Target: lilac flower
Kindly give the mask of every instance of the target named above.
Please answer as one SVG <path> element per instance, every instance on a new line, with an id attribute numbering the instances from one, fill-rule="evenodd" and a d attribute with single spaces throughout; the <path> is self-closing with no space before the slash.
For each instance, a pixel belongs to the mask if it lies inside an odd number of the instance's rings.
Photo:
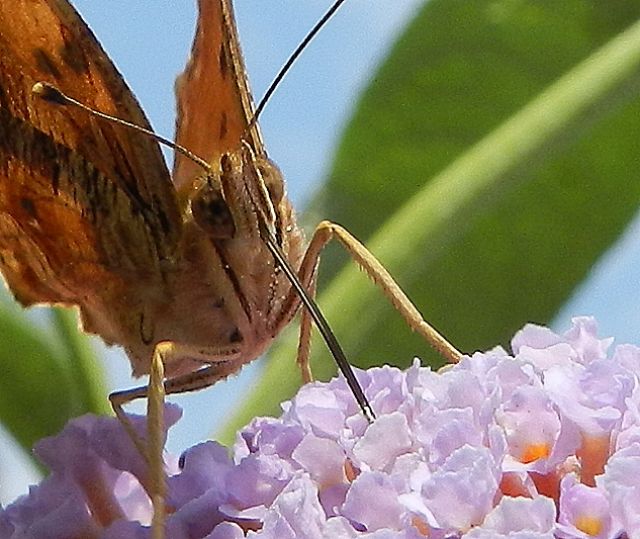
<path id="1" fill-rule="evenodd" d="M 211 441 L 189 448 L 178 461 L 167 461 L 167 537 L 174 539 L 400 539 L 597 538 L 640 537 L 640 347 L 620 345 L 608 355 L 612 340 L 598 338 L 594 319 L 577 317 L 569 331 L 560 336 L 545 328 L 528 324 L 512 340 L 513 356 L 500 348 L 466 357 L 458 364 L 436 373 L 415 363 L 406 371 L 383 366 L 357 374 L 378 418 L 370 426 L 362 415 L 343 379 L 306 385 L 284 408 L 281 418 L 257 418 L 240 432 L 231 451 Z M 49 477 L 0 513 L 0 539 L 53 538 L 148 539 L 151 508 L 147 494 L 149 482 L 143 462 L 116 420 L 88 416 L 71 421 L 59 436 L 41 441 L 34 451 L 52 472 Z M 179 418 L 175 407 L 168 406 L 169 426 Z M 144 418 L 133 418 L 142 433 Z"/>
<path id="2" fill-rule="evenodd" d="M 579 483 L 575 475 L 571 474 L 564 477 L 561 484 L 560 511 L 558 529 L 560 537 L 580 537 L 586 539 L 591 537 L 601 539 L 610 537 L 611 529 L 611 512 L 609 500 L 605 490 L 592 487 Z"/>

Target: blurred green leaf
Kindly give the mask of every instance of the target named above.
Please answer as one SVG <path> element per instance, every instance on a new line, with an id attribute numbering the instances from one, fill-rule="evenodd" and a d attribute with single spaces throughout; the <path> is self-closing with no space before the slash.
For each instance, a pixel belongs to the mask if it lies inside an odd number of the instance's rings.
<path id="1" fill-rule="evenodd" d="M 427 318 L 464 352 L 508 343 L 512 333 L 528 321 L 548 323 L 601 254 L 616 239 L 637 210 L 640 195 L 638 141 L 640 137 L 640 24 L 626 30 L 640 15 L 640 3 L 619 1 L 615 7 L 599 1 L 431 0 L 410 25 L 364 95 L 342 141 L 329 182 L 310 212 L 339 222 L 368 243 L 371 250 L 391 272 Z M 340 259 L 332 251 L 322 261 L 333 280 L 323 288 L 319 302 L 353 362 L 365 366 L 403 359 L 406 366 L 416 354 L 437 365 L 438 361 L 406 327 L 403 322 L 351 263 L 335 277 Z M 271 360 L 250 399 L 225 430 L 225 437 L 255 414 L 276 413 L 278 402 L 291 396 L 300 382 L 294 364 L 296 335 L 290 330 L 272 351 Z M 316 345 L 312 359 L 315 374 L 324 379 L 335 370 L 325 352 Z"/>
<path id="2" fill-rule="evenodd" d="M 39 318 L 40 325 L 46 327 L 49 310 L 31 309 L 32 320 L 17 306 L 2 300 L 0 304 L 0 364 L 2 368 L 0 379 L 0 418 L 4 426 L 21 446 L 28 450 L 41 438 L 59 432 L 69 418 L 91 411 L 98 413 L 105 411 L 105 405 L 94 396 L 104 387 L 99 363 L 93 356 L 86 337 L 78 333 L 75 313 L 56 308 L 57 330 L 40 331 L 34 326 L 33 317 Z"/>
<path id="3" fill-rule="evenodd" d="M 104 373 L 90 344 L 89 338 L 80 329 L 77 315 L 75 310 L 60 308 L 51 309 L 52 320 L 58 339 L 63 347 L 65 356 L 69 365 L 71 377 L 76 391 L 81 413 L 90 412 L 106 415 L 112 412 L 105 395 L 105 386 Z"/>

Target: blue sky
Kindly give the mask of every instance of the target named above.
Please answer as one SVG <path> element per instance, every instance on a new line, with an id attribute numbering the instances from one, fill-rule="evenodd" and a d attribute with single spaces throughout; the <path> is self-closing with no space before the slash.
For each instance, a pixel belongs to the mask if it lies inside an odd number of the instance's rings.
<path id="1" fill-rule="evenodd" d="M 349 0 L 303 55 L 277 92 L 262 116 L 261 125 L 270 155 L 280 166 L 288 181 L 288 191 L 295 204 L 300 207 L 331 165 L 333 151 L 359 91 L 371 76 L 393 40 L 423 0 L 396 0 L 390 1 Z M 157 132 L 169 137 L 173 134 L 174 115 L 173 82 L 186 60 L 195 21 L 194 2 L 161 0 L 150 2 L 75 0 L 75 5 L 83 15 L 138 97 Z M 616 246 L 601 260 L 590 278 L 558 317 L 555 327 L 560 330 L 567 328 L 571 315 L 594 314 L 600 321 L 602 334 L 615 336 L 617 342 L 640 343 L 639 277 L 640 273 L 640 223 L 635 223 Z M 254 96 L 258 99 L 289 54 L 328 6 L 330 0 L 236 0 L 237 18 Z M 251 365 L 238 377 L 196 394 L 171 398 L 185 407 L 185 417 L 173 431 L 168 448 L 175 453 L 211 434 L 215 426 L 247 389 L 259 369 Z M 9 458 L 5 442 L 0 448 L 0 502 L 6 503 L 25 491 L 33 476 L 21 463 Z M 132 386 L 127 359 L 118 349 L 111 349 L 104 355 L 111 389 L 124 389 Z"/>

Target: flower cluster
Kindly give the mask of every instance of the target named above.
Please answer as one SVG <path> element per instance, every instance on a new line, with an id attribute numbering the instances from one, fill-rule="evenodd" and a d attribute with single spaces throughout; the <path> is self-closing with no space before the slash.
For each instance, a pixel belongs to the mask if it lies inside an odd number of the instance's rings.
<path id="1" fill-rule="evenodd" d="M 307 538 L 364 539 L 605 538 L 640 537 L 640 347 L 620 345 L 607 357 L 611 339 L 598 340 L 594 319 L 577 318 L 568 332 L 560 336 L 545 328 L 529 325 L 514 336 L 511 355 L 500 348 L 466 357 L 457 365 L 435 372 L 416 363 L 406 371 L 384 366 L 357 374 L 378 418 L 371 424 L 361 415 L 343 379 L 306 385 L 293 400 L 284 404 L 281 418 L 258 418 L 240 432 L 232 452 L 211 441 L 188 449 L 177 462 L 168 462 L 167 537 L 174 539 Z M 0 512 L 0 538 L 145 538 L 149 536 L 150 504 L 145 492 L 148 480 L 144 464 L 115 420 L 88 416 L 72 421 L 58 437 L 41 441 L 35 452 L 53 472 L 37 488 Z M 169 406 L 166 413 L 176 422 L 180 412 Z"/>

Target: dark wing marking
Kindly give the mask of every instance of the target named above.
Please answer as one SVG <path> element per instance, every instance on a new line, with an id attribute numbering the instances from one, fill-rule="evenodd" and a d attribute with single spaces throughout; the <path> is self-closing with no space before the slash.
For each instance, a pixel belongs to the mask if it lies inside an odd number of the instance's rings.
<path id="1" fill-rule="evenodd" d="M 149 286 L 159 281 L 177 246 L 181 231 L 181 219 L 175 192 L 156 142 L 136 132 L 98 120 L 78 109 L 58 107 L 31 96 L 31 87 L 38 81 L 50 82 L 71 96 L 97 109 L 124 118 L 147 128 L 149 124 L 133 95 L 87 26 L 66 0 L 13 0 L 0 2 L 0 264 L 10 287 L 23 303 L 56 302 L 83 304 L 93 293 L 105 297 L 127 286 L 130 278 L 149 279 Z"/>

